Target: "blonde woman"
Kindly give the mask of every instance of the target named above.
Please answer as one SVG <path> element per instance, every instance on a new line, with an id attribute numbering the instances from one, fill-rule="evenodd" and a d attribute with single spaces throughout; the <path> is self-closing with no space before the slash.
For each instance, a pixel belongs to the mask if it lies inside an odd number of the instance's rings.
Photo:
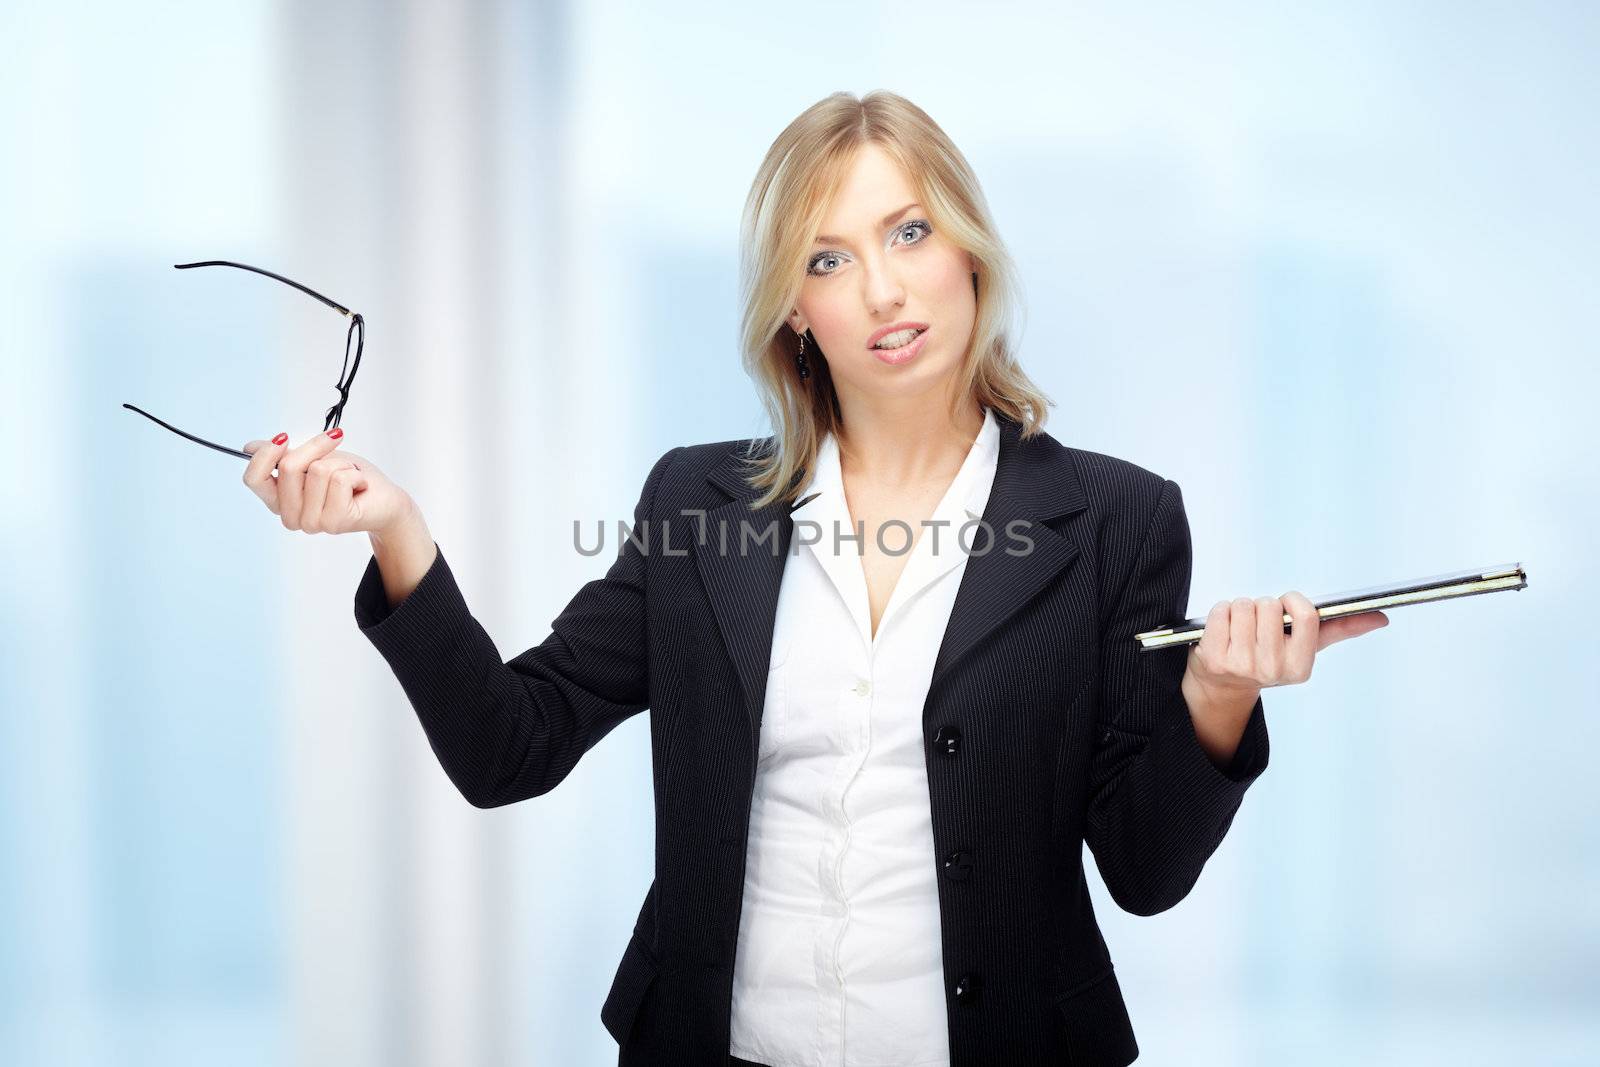
<path id="1" fill-rule="evenodd" d="M 1216 603 L 1198 646 L 1141 655 L 1132 636 L 1185 616 L 1192 562 L 1180 487 L 1130 462 L 1063 445 L 1041 428 L 1048 402 L 1016 360 L 1013 271 L 970 166 L 929 115 L 895 94 L 831 95 L 802 113 L 773 143 L 750 192 L 743 229 L 743 356 L 775 428 L 771 438 L 678 446 L 654 463 L 615 565 L 576 594 L 543 643 L 506 662 L 470 611 L 415 502 L 369 463 L 323 435 L 301 444 L 256 442 L 245 480 L 291 530 L 369 533 L 373 555 L 355 596 L 356 619 L 403 686 L 446 773 L 472 805 L 495 808 L 547 793 L 620 721 L 649 708 L 655 784 L 656 872 L 601 1013 L 625 1064 L 888 1065 L 1129 1064 L 1139 1049 L 1085 885 L 1082 846 L 1087 841 L 1115 903 L 1141 916 L 1171 908 L 1189 892 L 1269 756 L 1261 689 L 1306 681 L 1318 650 L 1386 623 L 1379 612 L 1324 623 L 1300 593 Z"/>

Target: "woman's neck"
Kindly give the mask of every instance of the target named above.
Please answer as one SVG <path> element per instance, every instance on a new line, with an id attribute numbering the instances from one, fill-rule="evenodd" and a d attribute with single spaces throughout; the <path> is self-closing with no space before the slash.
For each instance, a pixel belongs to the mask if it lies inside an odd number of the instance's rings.
<path id="1" fill-rule="evenodd" d="M 964 461 L 984 424 L 984 411 L 977 401 L 970 399 L 959 406 L 953 418 L 942 402 L 931 413 L 927 404 L 856 412 L 854 420 L 846 410 L 846 426 L 838 436 L 842 474 L 848 479 L 876 485 L 910 486 L 928 482 L 947 481 Z"/>

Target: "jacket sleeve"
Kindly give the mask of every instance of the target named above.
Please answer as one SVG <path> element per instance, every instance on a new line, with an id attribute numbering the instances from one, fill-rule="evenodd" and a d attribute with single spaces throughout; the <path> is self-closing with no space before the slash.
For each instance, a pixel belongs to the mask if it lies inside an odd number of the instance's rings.
<path id="1" fill-rule="evenodd" d="M 371 558 L 354 596 L 355 618 L 360 629 L 388 663 L 415 710 L 434 753 L 453 784 L 475 807 L 493 808 L 544 794 L 559 785 L 585 752 L 622 721 L 648 706 L 646 558 L 633 538 L 624 538 L 618 557 L 604 576 L 586 583 L 553 622 L 551 633 L 541 644 L 504 663 L 489 634 L 470 613 L 441 549 L 415 590 L 390 610 L 375 557 Z M 678 448 L 655 462 L 634 512 L 634 526 L 648 532 L 655 493 Z"/>
<path id="2" fill-rule="evenodd" d="M 1111 896 L 1123 910 L 1145 916 L 1169 909 L 1186 896 L 1229 828 L 1246 790 L 1267 766 L 1269 746 L 1262 702 L 1258 697 L 1232 761 L 1220 769 L 1201 748 L 1180 686 L 1187 664 L 1187 648 L 1141 652 L 1133 635 L 1167 625 L 1186 616 L 1191 574 L 1191 537 L 1178 485 L 1166 479 L 1133 562 L 1101 635 L 1101 698 L 1085 836 Z"/>

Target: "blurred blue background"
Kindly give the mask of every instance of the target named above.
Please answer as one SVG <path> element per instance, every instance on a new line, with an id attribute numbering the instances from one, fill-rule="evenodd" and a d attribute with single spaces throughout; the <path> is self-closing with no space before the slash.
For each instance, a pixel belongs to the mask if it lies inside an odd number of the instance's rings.
<path id="1" fill-rule="evenodd" d="M 1274 757 L 1192 895 L 1159 917 L 1120 913 L 1092 873 L 1096 904 L 1148 1064 L 1600 1063 L 1600 830 L 1594 788 L 1600 694 L 1585 623 L 1594 613 L 1597 200 L 1600 15 L 1592 4 L 989 4 L 267 3 L 20 3 L 0 6 L 0 432 L 6 445 L 0 650 L 0 1063 L 28 1064 L 602 1064 L 616 1059 L 598 1012 L 653 870 L 648 720 L 621 726 L 550 796 L 491 812 L 470 808 L 439 770 L 405 697 L 350 615 L 368 541 L 286 532 L 239 481 L 244 462 L 188 444 L 118 406 L 125 401 L 222 443 L 320 431 L 342 358 L 343 319 L 280 285 L 233 271 L 172 271 L 186 259 L 235 258 L 290 274 L 367 315 L 369 344 L 343 420 L 347 448 L 376 462 L 418 499 L 470 602 L 506 658 L 541 641 L 569 596 L 610 562 L 573 550 L 572 520 L 628 518 L 649 464 L 671 446 L 768 432 L 735 352 L 738 211 L 761 156 L 789 119 L 830 91 L 893 88 L 931 113 L 976 168 L 1027 287 L 1022 362 L 1058 404 L 1047 427 L 1062 442 L 1131 459 L 1182 485 L 1195 542 L 1192 615 L 1225 596 L 1335 591 L 1482 564 L 1524 562 L 1528 590 L 1394 611 L 1388 629 L 1324 652 L 1311 683 L 1266 694 Z"/>

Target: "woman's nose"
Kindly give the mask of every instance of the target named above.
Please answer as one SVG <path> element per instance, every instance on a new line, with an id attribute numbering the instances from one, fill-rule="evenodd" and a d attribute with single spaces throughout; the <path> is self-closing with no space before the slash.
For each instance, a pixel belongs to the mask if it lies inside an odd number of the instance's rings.
<path id="1" fill-rule="evenodd" d="M 905 292 L 903 284 L 895 273 L 886 267 L 876 269 L 869 267 L 865 272 L 865 300 L 869 311 L 874 315 L 879 315 L 889 308 L 903 306 L 905 302 Z"/>

